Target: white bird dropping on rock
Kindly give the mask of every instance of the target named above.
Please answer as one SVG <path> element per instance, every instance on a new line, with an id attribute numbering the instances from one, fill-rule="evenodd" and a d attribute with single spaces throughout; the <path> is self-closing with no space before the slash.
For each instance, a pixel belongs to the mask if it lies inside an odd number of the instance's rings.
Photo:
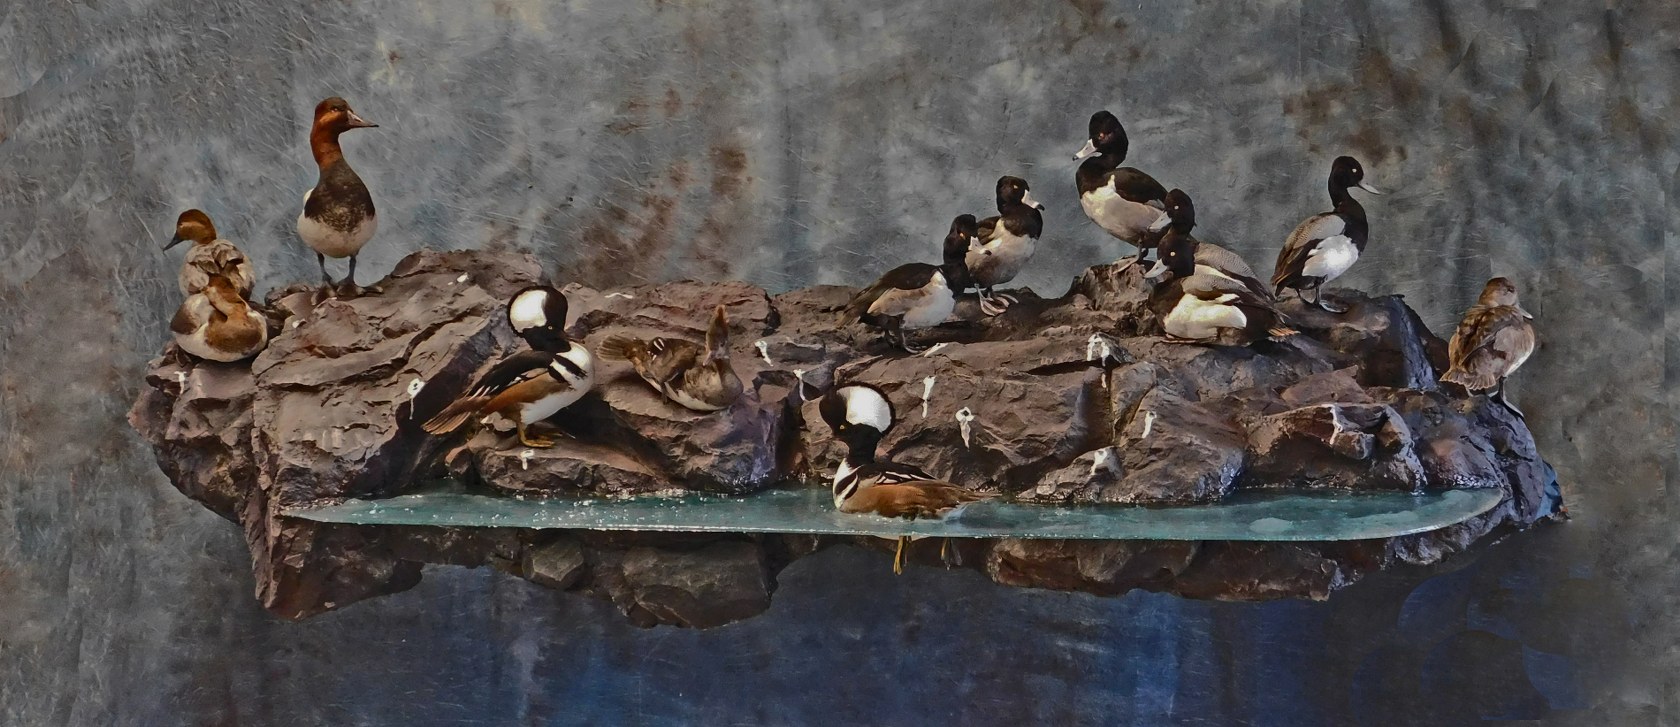
<path id="1" fill-rule="evenodd" d="M 804 394 L 804 376 L 806 372 L 804 369 L 794 369 L 793 372 L 795 374 L 797 382 L 796 385 L 798 399 L 802 402 L 806 401 Z"/>
<path id="2" fill-rule="evenodd" d="M 406 386 L 406 393 L 411 400 L 417 396 L 424 388 L 425 382 L 422 378 L 416 377 Z M 414 410 L 412 406 L 410 408 L 410 419 L 414 419 Z"/>
<path id="3" fill-rule="evenodd" d="M 768 343 L 764 340 L 760 339 L 754 343 L 760 355 L 766 363 L 767 365 L 774 366 L 774 362 L 770 356 L 768 350 Z"/>
<path id="4" fill-rule="evenodd" d="M 1152 426 L 1156 418 L 1156 414 L 1150 410 L 1145 410 L 1144 430 L 1138 439 L 1147 439 L 1152 431 Z"/>
<path id="5" fill-rule="evenodd" d="M 949 345 L 949 342 L 941 342 L 935 344 L 920 354 L 922 356 L 929 356 Z"/>
<path id="6" fill-rule="evenodd" d="M 970 447 L 971 429 L 971 423 L 976 417 L 969 408 L 965 407 L 955 413 L 955 418 L 959 423 L 961 435 L 965 448 Z"/>
<path id="7" fill-rule="evenodd" d="M 1104 447 L 1093 452 L 1093 459 L 1088 477 L 1093 477 L 1096 475 L 1098 468 L 1104 466 L 1109 460 L 1111 453 L 1110 448 Z"/>
<path id="8" fill-rule="evenodd" d="M 530 460 L 531 460 L 535 453 L 533 449 L 526 449 L 522 450 L 519 456 L 522 471 L 528 470 Z"/>
<path id="9" fill-rule="evenodd" d="M 928 416 L 931 394 L 934 388 L 936 380 L 936 376 L 928 376 L 923 379 L 924 388 L 921 397 L 922 401 L 921 410 L 921 414 L 924 419 Z"/>

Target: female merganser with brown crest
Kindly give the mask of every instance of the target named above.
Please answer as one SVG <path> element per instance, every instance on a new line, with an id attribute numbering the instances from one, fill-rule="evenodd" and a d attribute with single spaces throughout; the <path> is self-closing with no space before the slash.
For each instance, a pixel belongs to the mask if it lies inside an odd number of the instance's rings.
<path id="1" fill-rule="evenodd" d="M 984 496 L 935 478 L 919 468 L 906 464 L 876 460 L 876 448 L 896 419 L 891 403 L 881 389 L 865 384 L 851 384 L 838 387 L 823 396 L 819 403 L 819 412 L 837 439 L 846 445 L 848 452 L 834 476 L 832 484 L 835 507 L 845 513 L 871 513 L 886 517 L 909 518 L 940 518 L 971 502 L 982 500 Z M 899 537 L 894 560 L 894 573 L 902 573 L 904 546 L 910 537 Z"/>
<path id="2" fill-rule="evenodd" d="M 316 253 L 326 287 L 330 291 L 335 286 L 324 265 L 327 257 L 349 259 L 348 275 L 340 285 L 344 292 L 353 295 L 361 291 L 354 282 L 357 254 L 377 230 L 377 218 L 371 194 L 361 179 L 349 165 L 339 144 L 339 134 L 352 129 L 378 127 L 356 114 L 343 98 L 333 97 L 320 102 L 315 109 L 309 141 L 312 154 L 319 169 L 318 183 L 305 195 L 303 209 L 297 221 L 298 236 Z"/>
<path id="3" fill-rule="evenodd" d="M 999 315 L 1016 299 L 1008 295 L 994 295 L 992 289 L 1013 279 L 1033 256 L 1042 228 L 1042 205 L 1032 198 L 1028 183 L 1023 179 L 1012 176 L 1003 176 L 996 183 L 995 196 L 999 215 L 981 220 L 978 224 L 978 236 L 965 257 L 968 271 L 978 289 L 982 311 L 988 315 Z"/>
<path id="4" fill-rule="evenodd" d="M 510 355 L 481 377 L 472 388 L 423 425 L 424 430 L 435 435 L 448 433 L 473 420 L 481 420 L 493 414 L 501 414 L 515 422 L 519 443 L 529 447 L 545 448 L 553 445 L 554 439 L 530 436 L 527 426 L 545 419 L 582 398 L 593 386 L 593 359 L 585 347 L 570 341 L 564 334 L 566 303 L 562 292 L 548 286 L 534 286 L 522 290 L 511 299 L 507 307 L 509 322 L 520 335 L 535 348 Z"/>
<path id="5" fill-rule="evenodd" d="M 1128 153 L 1129 141 L 1125 130 L 1116 116 L 1105 110 L 1094 114 L 1088 122 L 1089 138 L 1084 148 L 1074 155 L 1074 161 L 1084 160 L 1075 174 L 1082 207 L 1089 218 L 1112 236 L 1138 248 L 1138 253 L 1123 264 L 1121 270 L 1142 260 L 1146 252 L 1157 244 L 1156 224 L 1165 226 L 1165 187 L 1148 174 L 1131 167 L 1121 167 Z"/>
<path id="6" fill-rule="evenodd" d="M 254 273 L 250 261 L 234 243 L 218 236 L 216 228 L 206 213 L 197 209 L 189 209 L 179 215 L 174 236 L 162 249 L 167 250 L 183 242 L 192 242 L 178 276 L 178 286 L 183 294 L 190 295 L 200 292 L 207 286 L 212 276 L 222 276 L 241 297 L 249 296 L 254 285 Z"/>
<path id="7" fill-rule="evenodd" d="M 232 362 L 251 357 L 261 351 L 268 342 L 267 319 L 251 307 L 238 291 L 236 283 L 220 275 L 208 276 L 202 290 L 187 297 L 179 307 L 171 322 L 171 331 L 178 346 L 187 353 L 202 359 L 221 362 Z"/>
<path id="8" fill-rule="evenodd" d="M 609 336 L 596 349 L 602 359 L 628 361 L 638 375 L 672 402 L 694 411 L 711 412 L 727 408 L 743 394 L 743 384 L 731 365 L 728 322 L 725 307 L 720 305 L 715 310 L 707 330 L 704 345 L 683 339 L 659 337 L 647 340 L 624 336 Z"/>
<path id="9" fill-rule="evenodd" d="M 1475 306 L 1467 311 L 1449 343 L 1450 368 L 1440 380 L 1457 384 L 1472 392 L 1494 389 L 1491 398 L 1521 418 L 1524 414 L 1505 397 L 1504 389 L 1505 379 L 1523 365 L 1535 349 L 1537 341 L 1531 315 L 1520 305 L 1515 284 L 1502 276 L 1488 280 Z"/>
<path id="10" fill-rule="evenodd" d="M 1362 253 L 1368 241 L 1368 224 L 1365 211 L 1348 191 L 1353 186 L 1373 194 L 1382 194 L 1364 181 L 1362 165 L 1351 156 L 1341 156 L 1334 160 L 1328 182 L 1328 189 L 1333 205 L 1332 211 L 1309 217 L 1293 231 L 1278 256 L 1272 281 L 1277 295 L 1287 288 L 1296 290 L 1305 299 L 1304 292 L 1309 289 L 1315 292 L 1313 303 L 1332 313 L 1344 313 L 1347 308 L 1331 306 L 1322 300 L 1321 285 L 1337 278 L 1353 265 Z"/>
<path id="11" fill-rule="evenodd" d="M 943 263 L 937 266 L 924 263 L 911 263 L 892 269 L 871 286 L 861 291 L 844 306 L 844 321 L 861 321 L 896 335 L 898 345 L 913 353 L 922 350 L 911 346 L 906 337 L 906 331 L 935 327 L 944 322 L 954 310 L 957 294 L 972 285 L 965 258 L 978 233 L 978 224 L 974 215 L 964 214 L 954 218 L 943 245 Z"/>
<path id="12" fill-rule="evenodd" d="M 1171 342 L 1213 342 L 1218 340 L 1221 328 L 1244 331 L 1244 343 L 1292 335 L 1296 332 L 1288 327 L 1273 298 L 1258 280 L 1202 263 L 1198 258 L 1199 241 L 1190 234 L 1196 221 L 1193 202 L 1183 190 L 1175 189 L 1167 195 L 1167 208 L 1171 221 L 1160 241 L 1160 261 L 1143 275 L 1147 279 L 1157 279 L 1170 273 L 1173 279 L 1158 285 L 1152 293 L 1150 303 Z"/>

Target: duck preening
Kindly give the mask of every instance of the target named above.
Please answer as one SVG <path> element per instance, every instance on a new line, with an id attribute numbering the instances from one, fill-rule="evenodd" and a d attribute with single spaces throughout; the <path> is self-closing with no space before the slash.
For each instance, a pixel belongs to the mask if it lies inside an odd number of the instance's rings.
<path id="1" fill-rule="evenodd" d="M 1505 397 L 1504 387 L 1506 378 L 1516 371 L 1533 353 L 1537 341 L 1531 314 L 1521 307 L 1515 285 L 1507 278 L 1497 277 L 1487 282 L 1475 305 L 1467 311 L 1449 343 L 1449 368 L 1440 380 L 1460 385 L 1472 393 L 1493 389 L 1492 398 L 1521 418 L 1524 414 Z"/>
<path id="2" fill-rule="evenodd" d="M 1028 183 L 1019 177 L 1005 176 L 999 179 L 995 188 L 996 207 L 1000 215 L 979 220 L 977 235 L 965 258 L 968 272 L 979 291 L 981 310 L 988 315 L 999 315 L 1016 299 L 1008 295 L 994 295 L 992 288 L 1014 279 L 1034 254 L 1042 228 L 1042 205 L 1032 198 Z"/>
<path id="3" fill-rule="evenodd" d="M 320 102 L 315 109 L 309 140 L 311 152 L 319 170 L 318 182 L 304 197 L 303 209 L 297 221 L 297 230 L 301 239 L 316 252 L 326 289 L 330 292 L 335 286 L 326 269 L 325 258 L 348 259 L 348 273 L 340 285 L 341 292 L 352 295 L 362 291 L 354 283 L 357 254 L 376 232 L 377 220 L 374 204 L 367 187 L 345 159 L 339 140 L 341 133 L 353 129 L 378 127 L 359 116 L 343 98 L 333 97 Z"/>
<path id="4" fill-rule="evenodd" d="M 937 479 L 916 466 L 875 459 L 879 443 L 896 419 L 889 399 L 880 389 L 864 384 L 851 384 L 838 387 L 824 395 L 819 404 L 819 412 L 837 439 L 847 446 L 847 454 L 834 475 L 832 489 L 836 509 L 848 513 L 868 513 L 882 516 L 913 519 L 945 517 L 962 506 L 986 497 L 948 482 Z M 894 561 L 894 573 L 902 573 L 904 548 L 910 537 L 898 537 Z"/>
<path id="5" fill-rule="evenodd" d="M 178 346 L 186 352 L 201 359 L 223 362 L 238 361 L 255 355 L 265 347 L 268 341 L 267 319 L 250 305 L 239 292 L 238 283 L 221 275 L 209 275 L 201 290 L 188 296 L 179 307 L 171 322 L 171 331 Z"/>
<path id="6" fill-rule="evenodd" d="M 1323 302 L 1321 286 L 1345 273 L 1358 260 L 1368 241 L 1368 225 L 1365 210 L 1349 191 L 1353 186 L 1375 195 L 1382 193 L 1365 182 L 1362 165 L 1351 156 L 1341 156 L 1334 160 L 1328 182 L 1328 189 L 1333 205 L 1332 211 L 1312 216 L 1303 222 L 1292 232 L 1278 256 L 1272 281 L 1276 295 L 1287 289 L 1295 289 L 1304 299 L 1306 290 L 1314 291 L 1313 303 L 1329 312 L 1342 313 L 1347 309 Z"/>
<path id="7" fill-rule="evenodd" d="M 911 263 L 894 268 L 869 287 L 861 291 L 843 307 L 843 320 L 860 321 L 895 335 L 899 345 L 907 351 L 916 352 L 920 350 L 909 343 L 905 331 L 935 327 L 944 322 L 955 309 L 956 295 L 972 285 L 965 259 L 978 234 L 978 224 L 974 215 L 962 214 L 953 220 L 943 243 L 943 264 Z"/>
<path id="8" fill-rule="evenodd" d="M 254 273 L 250 261 L 233 242 L 219 237 L 216 228 L 207 214 L 197 209 L 191 209 L 179 214 L 174 235 L 163 249 L 167 250 L 183 242 L 191 243 L 178 276 L 178 286 L 183 294 L 190 295 L 201 292 L 208 284 L 211 276 L 221 276 L 242 297 L 249 297 L 254 285 Z"/>
<path id="9" fill-rule="evenodd" d="M 1082 207 L 1089 218 L 1112 236 L 1138 248 L 1138 253 L 1126 261 L 1122 269 L 1142 260 L 1146 252 L 1158 244 L 1158 225 L 1165 225 L 1167 188 L 1146 173 L 1131 167 L 1121 167 L 1128 153 L 1129 139 L 1119 119 L 1113 114 L 1105 110 L 1093 114 L 1088 123 L 1089 140 L 1072 159 L 1082 162 L 1076 172 L 1076 181 Z"/>
<path id="10" fill-rule="evenodd" d="M 1170 223 L 1160 241 L 1160 261 L 1143 275 L 1147 279 L 1171 278 L 1158 284 L 1151 294 L 1150 304 L 1171 342 L 1217 342 L 1222 328 L 1241 331 L 1244 344 L 1296 334 L 1276 306 L 1276 301 L 1259 281 L 1232 268 L 1241 263 L 1240 258 L 1220 266 L 1203 260 L 1199 253 L 1202 245 L 1191 233 L 1195 224 L 1194 202 L 1182 190 L 1174 189 L 1166 196 Z M 1221 249 L 1221 258 L 1235 255 Z"/>
<path id="11" fill-rule="evenodd" d="M 534 348 L 510 355 L 485 373 L 473 387 L 424 424 L 424 430 L 435 435 L 453 432 L 470 421 L 480 421 L 492 415 L 500 414 L 514 422 L 519 442 L 525 446 L 543 448 L 553 445 L 554 439 L 529 435 L 527 429 L 529 425 L 547 418 L 582 398 L 593 385 L 593 359 L 585 347 L 570 341 L 563 332 L 566 308 L 563 293 L 549 286 L 534 286 L 522 290 L 511 299 L 506 309 L 510 324 Z"/>
<path id="12" fill-rule="evenodd" d="M 708 327 L 703 345 L 685 339 L 658 337 L 646 340 L 627 336 L 612 336 L 603 341 L 596 350 L 602 359 L 627 361 L 641 378 L 672 402 L 694 411 L 709 412 L 725 409 L 738 399 L 744 388 L 731 363 L 728 324 L 725 306 L 716 306 Z"/>

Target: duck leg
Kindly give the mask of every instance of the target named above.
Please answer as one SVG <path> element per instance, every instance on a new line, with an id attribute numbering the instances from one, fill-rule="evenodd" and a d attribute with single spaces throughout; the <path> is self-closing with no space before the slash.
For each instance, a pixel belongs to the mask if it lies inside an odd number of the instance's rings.
<path id="1" fill-rule="evenodd" d="M 355 273 L 357 261 L 357 257 L 353 255 L 349 257 L 347 277 L 339 284 L 341 294 L 351 297 L 358 296 L 365 293 L 376 293 L 381 292 L 379 286 L 360 287 L 355 282 Z"/>
<path id="2" fill-rule="evenodd" d="M 885 324 L 888 330 L 889 336 L 896 337 L 898 345 L 905 351 L 913 354 L 922 352 L 925 348 L 919 348 L 911 344 L 908 340 L 907 335 L 903 326 L 903 320 L 899 317 L 888 318 Z"/>
<path id="3" fill-rule="evenodd" d="M 548 448 L 553 446 L 556 441 L 552 438 L 533 436 L 528 433 L 526 424 L 521 417 L 516 417 L 516 426 L 520 443 L 528 447 L 541 448 Z"/>
<path id="4" fill-rule="evenodd" d="M 982 313 L 988 316 L 996 316 L 1007 310 L 1009 303 L 994 295 L 990 287 L 979 288 L 979 302 Z"/>
<path id="5" fill-rule="evenodd" d="M 893 565 L 893 570 L 896 575 L 901 575 L 903 570 L 904 552 L 908 537 L 900 536 L 897 541 L 897 545 Z"/>
<path id="6" fill-rule="evenodd" d="M 1323 294 L 1321 286 L 1315 286 L 1313 289 L 1315 293 L 1313 303 L 1317 306 L 1326 311 L 1335 314 L 1341 314 L 1347 312 L 1348 308 L 1344 306 L 1333 305 L 1324 301 Z"/>
<path id="7" fill-rule="evenodd" d="M 1524 413 L 1508 400 L 1505 393 L 1505 379 L 1501 378 L 1492 397 L 1492 399 L 1506 408 L 1514 414 L 1520 419 L 1526 420 Z"/>

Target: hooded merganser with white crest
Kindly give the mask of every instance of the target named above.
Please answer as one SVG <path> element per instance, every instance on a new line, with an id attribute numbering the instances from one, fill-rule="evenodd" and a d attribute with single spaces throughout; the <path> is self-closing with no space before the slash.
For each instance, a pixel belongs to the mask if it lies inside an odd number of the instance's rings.
<path id="1" fill-rule="evenodd" d="M 845 513 L 871 513 L 882 516 L 913 519 L 944 517 L 962 506 L 986 497 L 933 477 L 915 466 L 876 459 L 876 450 L 881 439 L 894 423 L 895 415 L 890 401 L 881 390 L 865 383 L 839 386 L 822 397 L 818 409 L 836 438 L 847 446 L 848 453 L 832 479 L 835 508 Z M 894 573 L 902 573 L 904 546 L 910 537 L 899 537 L 894 560 Z"/>
<path id="2" fill-rule="evenodd" d="M 1492 398 L 1521 418 L 1524 414 L 1506 399 L 1504 388 L 1506 378 L 1522 366 L 1535 349 L 1537 342 L 1531 314 L 1520 305 L 1516 286 L 1508 278 L 1497 277 L 1488 281 L 1474 306 L 1467 311 L 1449 343 L 1450 367 L 1440 380 L 1457 384 L 1472 392 L 1494 389 Z"/>
<path id="3" fill-rule="evenodd" d="M 319 171 L 318 183 L 304 196 L 303 209 L 297 221 L 297 230 L 300 237 L 316 253 L 326 287 L 329 291 L 335 286 L 324 265 L 327 257 L 349 259 L 347 276 L 339 286 L 352 295 L 360 291 L 354 283 L 357 254 L 377 231 L 377 217 L 371 194 L 361 179 L 349 165 L 339 143 L 339 134 L 352 129 L 378 127 L 355 113 L 343 98 L 333 97 L 322 101 L 316 107 L 309 139 L 311 151 Z"/>
<path id="4" fill-rule="evenodd" d="M 725 307 L 720 305 L 715 310 L 707 330 L 704 345 L 682 339 L 658 337 L 646 340 L 625 336 L 611 336 L 598 345 L 597 352 L 602 359 L 627 361 L 641 378 L 674 403 L 694 411 L 711 412 L 727 408 L 742 394 L 743 384 L 731 365 L 728 322 Z"/>
<path id="5" fill-rule="evenodd" d="M 964 214 L 954 218 L 943 244 L 943 264 L 911 263 L 892 269 L 871 286 L 861 291 L 844 306 L 844 319 L 848 321 L 860 320 L 896 335 L 897 341 L 906 351 L 917 352 L 908 342 L 904 331 L 935 327 L 945 321 L 954 310 L 957 294 L 972 285 L 965 258 L 978 233 L 978 224 L 974 215 Z"/>
<path id="6" fill-rule="evenodd" d="M 1167 195 L 1167 208 L 1171 221 L 1160 241 L 1160 262 L 1143 275 L 1147 279 L 1157 279 L 1171 274 L 1171 280 L 1159 284 L 1151 294 L 1151 304 L 1171 342 L 1200 343 L 1217 341 L 1221 329 L 1243 330 L 1245 343 L 1292 335 L 1296 332 L 1288 327 L 1273 298 L 1258 280 L 1201 263 L 1197 253 L 1201 244 L 1191 233 L 1195 223 L 1194 204 L 1183 190 L 1174 189 Z"/>
<path id="7" fill-rule="evenodd" d="M 1272 281 L 1277 295 L 1285 288 L 1294 289 L 1304 298 L 1304 292 L 1309 289 L 1315 292 L 1313 303 L 1327 311 L 1341 313 L 1347 310 L 1324 303 L 1320 286 L 1341 275 L 1355 263 L 1368 243 L 1368 224 L 1365 211 L 1348 190 L 1355 186 L 1373 194 L 1382 194 L 1364 181 L 1362 165 L 1351 156 L 1341 156 L 1334 160 L 1327 187 L 1334 207 L 1331 211 L 1308 218 L 1293 231 L 1278 256 Z"/>
<path id="8" fill-rule="evenodd" d="M 1121 166 L 1128 152 L 1129 140 L 1121 123 L 1115 115 L 1105 110 L 1094 113 L 1088 124 L 1089 137 L 1085 146 L 1072 159 L 1083 162 L 1076 171 L 1076 181 L 1082 207 L 1089 218 L 1109 234 L 1138 248 L 1138 253 L 1123 265 L 1122 269 L 1142 260 L 1146 251 L 1156 245 L 1159 238 L 1153 226 L 1166 224 L 1165 201 L 1167 189 L 1151 176 L 1135 168 Z"/>
<path id="9" fill-rule="evenodd" d="M 250 261 L 234 243 L 218 236 L 217 231 L 207 214 L 197 209 L 190 209 L 179 215 L 174 236 L 162 249 L 167 250 L 183 242 L 192 242 L 178 276 L 178 286 L 183 294 L 190 295 L 203 291 L 212 276 L 222 276 L 241 297 L 249 296 L 254 286 L 254 273 Z"/>
<path id="10" fill-rule="evenodd" d="M 978 236 L 966 256 L 966 264 L 974 285 L 978 288 L 982 311 L 988 315 L 1000 315 L 1014 300 L 1013 296 L 993 294 L 992 289 L 1013 279 L 1033 256 L 1042 228 L 1042 205 L 1032 197 L 1028 183 L 1024 179 L 1005 175 L 997 181 L 995 197 L 999 215 L 978 221 Z"/>
<path id="11" fill-rule="evenodd" d="M 220 275 L 210 275 L 201 290 L 188 296 L 178 309 L 171 322 L 171 331 L 178 346 L 187 353 L 202 359 L 223 362 L 238 361 L 255 355 L 265 347 L 268 341 L 267 319 L 251 307 L 239 293 L 236 283 Z"/>
<path id="12" fill-rule="evenodd" d="M 526 446 L 544 448 L 553 445 L 553 439 L 529 436 L 526 426 L 547 418 L 582 398 L 593 385 L 593 358 L 585 347 L 570 341 L 564 333 L 567 305 L 563 293 L 549 286 L 532 286 L 520 291 L 509 302 L 506 310 L 510 325 L 534 348 L 508 356 L 483 375 L 473 387 L 424 424 L 425 431 L 434 434 L 445 434 L 456 430 L 469 421 L 499 413 L 515 422 L 520 443 Z"/>

